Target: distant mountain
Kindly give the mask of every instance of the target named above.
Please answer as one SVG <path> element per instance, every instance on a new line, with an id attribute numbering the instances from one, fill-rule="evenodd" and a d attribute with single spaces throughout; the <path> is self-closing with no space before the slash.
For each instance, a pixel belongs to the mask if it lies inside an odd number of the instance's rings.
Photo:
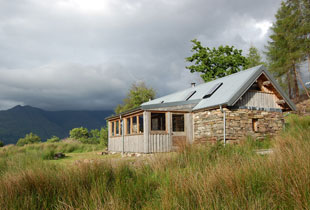
<path id="1" fill-rule="evenodd" d="M 102 128 L 106 123 L 105 118 L 113 113 L 112 111 L 47 111 L 37 108 L 29 106 L 22 106 L 18 105 L 8 110 L 0 111 L 0 140 L 7 144 L 16 143 L 19 138 L 24 137 L 26 133 L 32 132 L 40 136 L 44 141 L 54 135 L 62 138 L 69 136 L 69 132 L 72 128 L 79 127 L 83 126 L 89 129 Z"/>

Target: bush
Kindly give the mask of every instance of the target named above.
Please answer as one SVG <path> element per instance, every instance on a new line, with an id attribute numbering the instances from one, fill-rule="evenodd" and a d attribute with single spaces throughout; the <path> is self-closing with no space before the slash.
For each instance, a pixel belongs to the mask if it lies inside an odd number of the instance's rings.
<path id="1" fill-rule="evenodd" d="M 100 132 L 98 129 L 93 129 L 89 131 L 87 130 L 89 129 L 81 127 L 79 128 L 73 128 L 70 132 L 70 138 L 75 139 L 85 144 L 102 144 L 105 146 L 107 146 L 108 138 L 108 129 L 107 127 L 101 128 Z"/>
<path id="2" fill-rule="evenodd" d="M 32 132 L 28 134 L 25 134 L 27 135 L 23 138 L 20 138 L 16 144 L 18 146 L 23 146 L 27 144 L 30 144 L 37 143 L 41 142 L 41 138 L 37 135 L 32 133 Z"/>
<path id="3" fill-rule="evenodd" d="M 47 139 L 47 142 L 51 143 L 55 143 L 60 141 L 60 138 L 56 136 L 53 136 L 49 139 Z"/>
<path id="4" fill-rule="evenodd" d="M 103 127 L 102 129 L 101 127 L 100 134 L 100 143 L 104 145 L 105 146 L 109 145 L 108 144 L 108 127 Z"/>
<path id="5" fill-rule="evenodd" d="M 4 145 L 4 144 L 0 139 L 0 147 L 3 147 Z"/>
<path id="6" fill-rule="evenodd" d="M 89 138 L 89 133 L 87 128 L 81 127 L 79 128 L 74 128 L 70 131 L 69 135 L 70 133 L 70 138 L 76 139 L 77 140 L 81 140 Z"/>

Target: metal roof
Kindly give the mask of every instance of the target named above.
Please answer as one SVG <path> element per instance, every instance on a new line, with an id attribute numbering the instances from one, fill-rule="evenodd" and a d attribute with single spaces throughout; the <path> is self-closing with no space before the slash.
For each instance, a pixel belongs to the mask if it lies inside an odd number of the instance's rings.
<path id="1" fill-rule="evenodd" d="M 292 110 L 296 110 L 294 103 L 289 99 L 280 87 L 272 76 L 266 69 L 263 65 L 260 65 L 222 78 L 221 78 L 193 87 L 171 94 L 158 98 L 148 102 L 143 103 L 141 106 L 142 109 L 148 109 L 159 104 L 163 107 L 167 104 L 167 105 L 172 103 L 176 105 L 183 104 L 187 97 L 194 91 L 197 91 L 190 98 L 189 100 L 194 100 L 198 102 L 196 106 L 192 110 L 196 110 L 223 105 L 232 106 L 248 89 L 258 78 L 261 74 L 265 74 L 265 75 L 271 82 L 275 88 L 282 96 Z M 210 97 L 203 99 L 203 98 L 217 83 L 223 83 Z"/>

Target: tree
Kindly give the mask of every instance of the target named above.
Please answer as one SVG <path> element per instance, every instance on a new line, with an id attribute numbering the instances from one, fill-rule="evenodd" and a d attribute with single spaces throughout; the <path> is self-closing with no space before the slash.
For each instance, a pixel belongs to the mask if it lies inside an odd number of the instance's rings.
<path id="1" fill-rule="evenodd" d="M 0 140 L 0 147 L 3 147 L 4 145 L 3 141 Z"/>
<path id="2" fill-rule="evenodd" d="M 123 101 L 123 104 L 118 105 L 115 109 L 115 113 L 118 114 L 125 111 L 138 107 L 143 103 L 155 98 L 155 91 L 153 88 L 149 88 L 142 82 L 138 83 L 136 83 L 132 85 L 126 97 Z"/>
<path id="3" fill-rule="evenodd" d="M 70 138 L 76 139 L 77 140 L 82 141 L 89 138 L 90 135 L 87 128 L 81 127 L 79 128 L 72 128 L 74 129 L 70 130 L 69 135 L 70 133 Z"/>
<path id="4" fill-rule="evenodd" d="M 105 146 L 109 145 L 108 144 L 108 127 L 103 127 L 102 129 L 101 127 L 100 134 L 100 143 L 104 145 Z"/>
<path id="5" fill-rule="evenodd" d="M 261 56 L 257 48 L 253 46 L 252 45 L 249 49 L 249 53 L 247 55 L 248 65 L 244 68 L 249 68 L 263 64 L 266 65 L 262 60 Z"/>
<path id="6" fill-rule="evenodd" d="M 100 142 L 100 131 L 97 129 L 92 129 L 92 131 L 91 129 L 89 133 L 89 137 L 88 139 L 84 139 L 84 142 L 82 143 L 95 144 L 99 144 Z"/>
<path id="7" fill-rule="evenodd" d="M 61 141 L 60 140 L 60 138 L 56 136 L 53 136 L 49 139 L 47 139 L 47 142 L 54 143 Z"/>
<path id="8" fill-rule="evenodd" d="M 304 56 L 303 44 L 304 42 L 302 29 L 302 15 L 301 4 L 302 0 L 287 0 L 286 2 L 282 2 L 281 6 L 277 12 L 276 17 L 276 21 L 271 29 L 272 31 L 271 37 L 270 35 L 271 40 L 268 44 L 267 48 L 268 50 L 267 54 L 270 65 L 270 69 L 278 79 L 286 75 L 288 87 L 288 90 L 290 98 L 295 97 L 298 101 L 299 95 L 299 89 L 297 80 L 299 79 L 302 84 L 303 85 L 298 72 L 298 64 Z M 294 90 L 294 97 L 292 92 L 291 88 Z"/>
<path id="9" fill-rule="evenodd" d="M 41 138 L 37 135 L 31 132 L 32 133 L 26 134 L 24 138 L 20 138 L 16 144 L 18 146 L 23 146 L 27 144 L 32 144 L 41 142 Z"/>
<path id="10" fill-rule="evenodd" d="M 186 58 L 186 61 L 194 64 L 186 67 L 191 73 L 198 72 L 203 74 L 200 75 L 205 82 L 211 81 L 218 78 L 224 77 L 242 70 L 248 65 L 248 61 L 246 57 L 242 56 L 242 50 L 234 49 L 234 46 L 221 46 L 217 49 L 215 48 L 211 49 L 207 47 L 203 47 L 200 42 L 196 39 L 191 41 L 193 44 L 192 49 L 193 55 Z"/>
<path id="11" fill-rule="evenodd" d="M 301 16 L 300 17 L 300 30 L 299 28 L 300 37 L 302 41 L 302 52 L 303 50 L 305 60 L 308 60 L 308 69 L 310 73 L 310 1 L 308 0 L 299 0 L 297 3 L 299 4 L 299 8 Z"/>
<path id="12" fill-rule="evenodd" d="M 105 146 L 107 145 L 108 133 L 108 129 L 105 127 L 100 130 L 96 129 L 93 129 L 89 131 L 87 130 L 89 129 L 82 127 L 78 128 L 73 128 L 70 132 L 70 138 L 76 139 L 77 140 L 85 144 L 99 144 L 101 143 L 105 145 Z"/>

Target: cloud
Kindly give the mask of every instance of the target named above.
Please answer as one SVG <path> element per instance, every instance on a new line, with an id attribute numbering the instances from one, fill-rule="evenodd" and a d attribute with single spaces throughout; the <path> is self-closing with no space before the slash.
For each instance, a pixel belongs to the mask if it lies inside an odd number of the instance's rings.
<path id="1" fill-rule="evenodd" d="M 190 55 L 191 39 L 198 38 L 203 44 L 211 47 L 223 44 L 232 45 L 245 51 L 253 44 L 262 51 L 269 34 L 268 28 L 274 19 L 274 15 L 280 4 L 280 0 L 271 1 L 267 0 L 258 1 L 238 0 L 234 1 L 224 0 L 160 0 L 156 1 L 144 0 L 50 0 L 43 1 L 37 0 L 0 0 L 0 109 L 8 108 L 16 104 L 26 104 L 52 110 L 71 109 L 111 109 L 120 103 L 133 82 L 144 81 L 156 90 L 159 96 L 188 87 L 192 81 L 201 82 L 198 74 L 190 74 L 185 68 L 186 64 L 184 58 Z"/>

